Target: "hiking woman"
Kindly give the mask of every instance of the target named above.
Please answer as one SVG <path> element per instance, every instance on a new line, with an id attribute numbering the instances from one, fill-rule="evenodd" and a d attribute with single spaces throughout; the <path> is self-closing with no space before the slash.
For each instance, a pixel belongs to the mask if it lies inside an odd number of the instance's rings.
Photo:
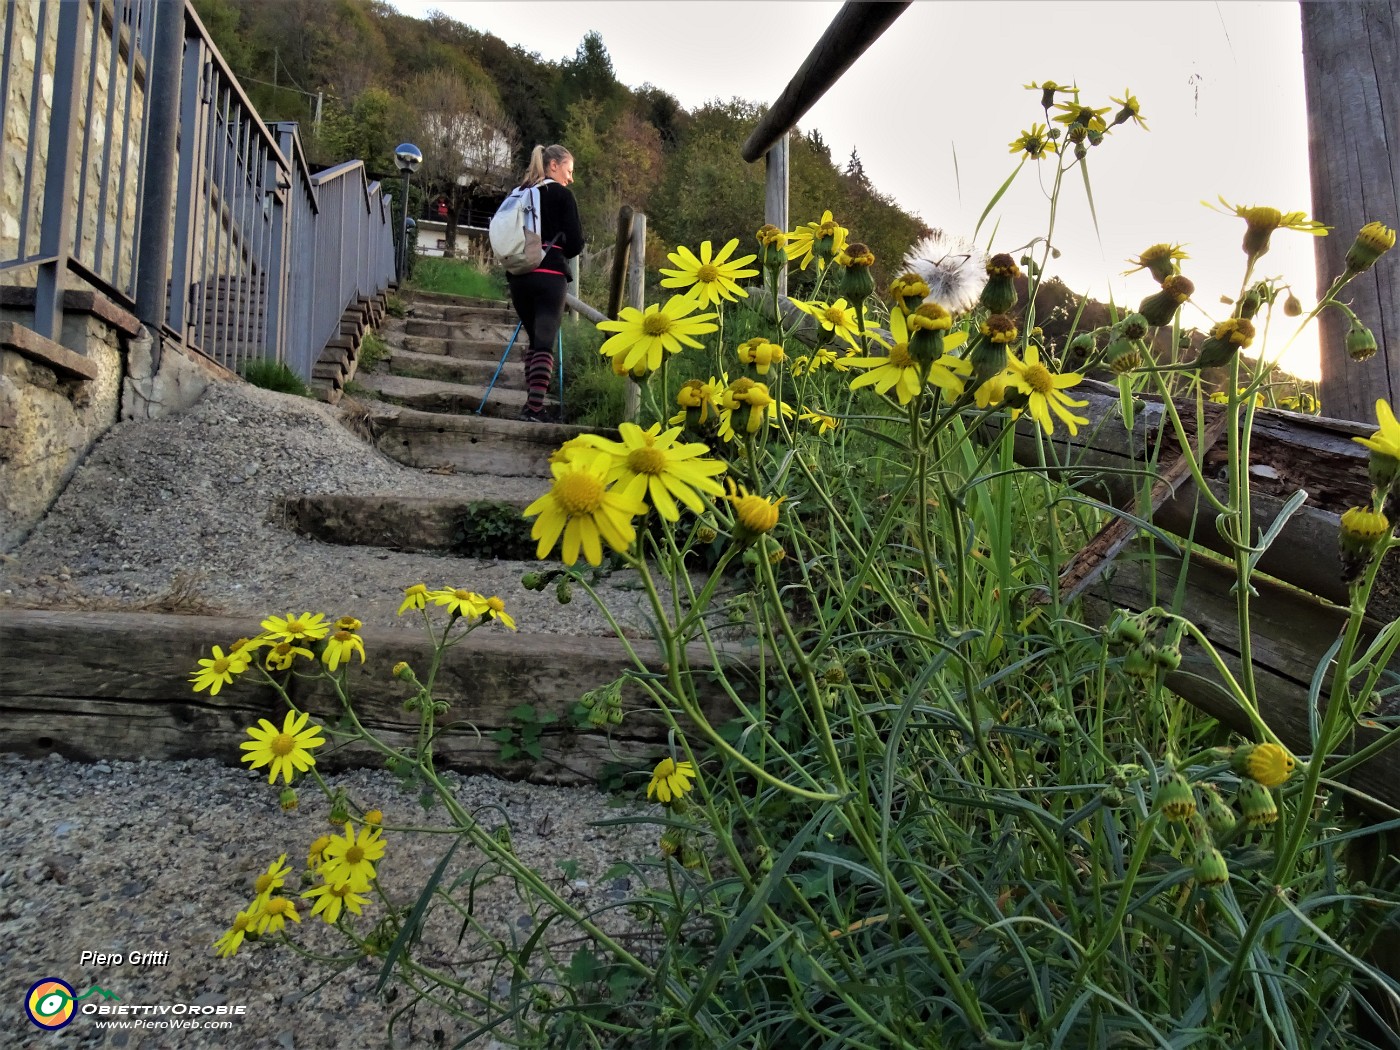
<path id="1" fill-rule="evenodd" d="M 568 283 L 572 280 L 566 260 L 579 256 L 585 243 L 576 201 L 567 187 L 573 182 L 574 159 L 568 150 L 559 145 L 537 146 L 532 151 L 529 167 L 520 184 L 522 188 L 538 186 L 540 199 L 540 240 L 546 249 L 540 265 L 532 272 L 507 276 L 511 299 L 528 336 L 525 366 L 528 395 L 520 419 L 537 422 L 546 421 L 544 399 L 553 375 L 555 346 L 563 313 Z"/>

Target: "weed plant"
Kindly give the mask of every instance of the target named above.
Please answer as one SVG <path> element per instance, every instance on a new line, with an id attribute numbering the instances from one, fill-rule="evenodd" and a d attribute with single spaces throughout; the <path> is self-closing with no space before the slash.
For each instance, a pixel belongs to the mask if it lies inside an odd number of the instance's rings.
<path id="1" fill-rule="evenodd" d="M 1262 336 L 1280 289 L 1254 272 L 1276 231 L 1326 232 L 1300 212 L 1225 206 L 1246 224 L 1241 292 L 1190 363 L 1156 362 L 1150 350 L 1155 329 L 1179 338 L 1179 309 L 1193 294 L 1177 245 L 1153 244 L 1136 261 L 1158 285 L 1135 310 L 1048 343 L 1014 280 L 1042 280 L 1066 176 L 1078 180 L 1088 155 L 1142 119 L 1132 95 L 1094 109 L 1073 88 L 1037 83 L 1043 118 L 1011 144 L 1020 165 L 1045 165 L 1053 194 L 1044 235 L 1026 248 L 991 254 L 946 233 L 917 244 L 881 302 L 873 296 L 870 253 L 829 213 L 792 231 L 761 228 L 755 251 L 678 248 L 661 274 L 674 297 L 602 325 L 608 369 L 637 381 L 650 428 L 624 422 L 617 440 L 574 438 L 553 456 L 551 488 L 527 509 L 538 554 L 564 563 L 527 574 L 525 587 L 598 599 L 594 574 L 611 566 L 633 575 L 651 613 L 655 658 L 619 629 L 630 670 L 580 701 L 599 732 L 647 712 L 668 726 L 667 743 L 635 797 L 648 808 L 599 820 L 655 827 L 655 855 L 618 863 L 635 888 L 628 900 L 585 913 L 463 808 L 436 769 L 431 749 L 448 713 L 433 691 L 443 652 L 485 625 L 514 627 L 501 599 L 451 587 L 409 586 L 401 612 L 421 614 L 437 645 L 429 667 L 395 666 L 420 733 L 415 749 L 392 748 L 358 721 L 342 664 L 362 650 L 354 618 L 269 617 L 260 636 L 200 662 L 194 688 L 215 690 L 251 668 L 279 690 L 289 669 L 328 676 L 342 699 L 342 724 L 317 729 L 291 706 L 283 725 L 250 728 L 246 761 L 312 777 L 320 732 L 367 741 L 418 790 L 442 805 L 479 860 L 454 883 L 436 873 L 408 907 L 379 894 L 372 919 L 348 904 L 378 890 L 375 863 L 396 831 L 348 816 L 344 836 L 312 851 L 310 899 L 343 898 L 348 910 L 325 917 L 347 938 L 346 966 L 367 955 L 402 989 L 399 1012 L 430 1003 L 462 1019 L 455 1046 L 481 1036 L 526 1047 L 1302 1048 L 1391 1046 L 1400 987 L 1373 954 L 1398 917 L 1393 881 L 1359 864 L 1357 846 L 1397 827 L 1394 808 L 1347 782 L 1349 773 L 1400 740 L 1400 726 L 1374 716 L 1400 636 L 1400 622 L 1366 629 L 1365 614 L 1400 500 L 1400 425 L 1382 401 L 1371 449 L 1372 500 L 1340 515 L 1340 566 L 1350 597 L 1337 640 L 1313 672 L 1306 734 L 1272 723 L 1270 690 L 1252 662 L 1256 566 L 1282 525 L 1261 534 L 1251 518 L 1249 448 L 1258 391 L 1271 374 Z M 1151 525 L 1091 496 L 1086 448 L 1115 429 L 1131 431 L 1143 457 L 1120 478 L 1145 495 L 1167 446 L 1182 449 L 1204 512 L 1230 544 L 1238 660 L 1201 629 Z M 1089 541 L 1120 518 L 1147 539 L 1133 554 L 1159 589 L 1133 606 L 1095 617 L 1072 584 Z M 500 958 L 496 984 L 478 987 L 417 943 L 430 908 L 453 915 L 466 957 Z M 247 932 L 280 937 L 295 899 L 261 884 L 219 947 L 238 951 Z M 527 939 L 471 907 L 471 885 L 507 878 L 535 918 Z M 1394 231 L 1374 222 L 1359 233 L 1344 271 L 1312 310 L 1349 309 L 1338 294 L 1394 245 Z M 1167 688 L 1184 669 L 1225 695 L 1245 733 L 1232 733 Z M 1091 407 L 1081 375 L 1063 367 L 1070 350 L 1116 377 L 1117 391 Z M 1213 492 L 1202 470 L 1217 426 L 1228 453 L 1227 486 Z M 1205 413 L 1201 367 L 1230 370 L 1223 413 Z M 786 267 L 808 291 L 788 303 L 740 283 L 760 275 L 770 289 Z M 1376 346 L 1353 313 L 1358 357 Z M 1258 334 L 1259 367 L 1240 363 Z M 500 738 L 519 746 L 521 717 Z M 1143 397 L 1161 401 L 1149 427 Z"/>
<path id="2" fill-rule="evenodd" d="M 311 397 L 311 391 L 305 381 L 289 366 L 282 362 L 267 358 L 258 357 L 249 359 L 242 364 L 241 375 L 246 381 L 257 387 L 304 397 Z"/>

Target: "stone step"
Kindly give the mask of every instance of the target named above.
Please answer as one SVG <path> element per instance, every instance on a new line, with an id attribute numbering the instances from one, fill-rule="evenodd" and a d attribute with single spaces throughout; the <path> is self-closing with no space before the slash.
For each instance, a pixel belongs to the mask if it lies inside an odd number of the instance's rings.
<path id="1" fill-rule="evenodd" d="M 549 477 L 549 457 L 564 442 L 580 434 L 593 433 L 617 440 L 616 430 L 547 423 L 534 423 L 472 415 L 450 415 L 426 412 L 379 403 L 368 406 L 369 420 L 377 447 L 388 456 L 410 467 L 467 474 Z"/>
<path id="2" fill-rule="evenodd" d="M 498 338 L 491 336 L 480 338 L 447 338 L 426 336 L 400 335 L 399 340 L 403 348 L 412 352 L 450 357 L 487 360 L 497 363 L 505 354 L 506 348 L 511 345 L 511 332 L 507 331 Z M 511 349 L 511 354 L 523 360 L 524 348 L 526 342 L 523 331 Z"/>
<path id="3" fill-rule="evenodd" d="M 457 295 L 449 293 L 433 292 L 414 289 L 404 293 L 403 297 L 406 303 L 412 307 L 419 306 L 427 308 L 445 307 L 454 308 L 468 307 L 475 308 L 499 308 L 506 305 L 506 301 L 491 298 Z"/>
<path id="4" fill-rule="evenodd" d="M 247 727 L 286 709 L 275 690 L 252 672 L 214 695 L 191 690 L 189 675 L 212 646 L 256 633 L 258 616 L 222 617 L 119 612 L 71 612 L 0 609 L 0 751 L 41 758 L 56 752 L 74 761 L 215 758 L 237 767 Z M 521 633 L 490 627 L 474 632 L 469 643 L 446 648 L 436 680 L 434 697 L 451 704 L 449 717 L 458 723 L 434 737 L 434 756 L 441 767 L 562 784 L 595 782 L 612 762 L 650 764 L 666 752 L 667 728 L 646 696 L 633 684 L 623 685 L 624 721 L 602 733 L 577 727 L 569 715 L 582 692 L 611 682 L 635 666 L 616 638 Z M 348 663 L 348 682 L 360 721 L 394 747 L 412 746 L 418 738 L 419 716 L 402 709 L 409 690 L 391 671 L 403 659 L 423 674 L 431 662 L 432 644 L 421 631 L 366 627 L 362 632 L 368 660 Z M 541 759 L 503 760 L 493 730 L 513 727 L 512 710 L 522 703 L 559 717 L 543 734 Z M 286 685 L 291 700 L 323 724 L 340 720 L 341 702 L 327 681 L 292 675 Z M 322 770 L 382 764 L 382 755 L 361 744 L 322 748 L 315 758 Z M 716 725 L 733 714 L 719 690 L 706 685 L 701 702 Z M 663 658 L 653 643 L 639 637 L 630 643 L 647 666 L 660 669 Z M 701 667 L 706 655 L 697 647 L 693 657 Z M 750 658 L 735 650 L 735 667 Z"/>
<path id="5" fill-rule="evenodd" d="M 362 374 L 356 380 L 357 384 L 377 395 L 379 400 L 425 412 L 456 414 L 476 414 L 486 390 L 485 385 L 468 384 L 387 373 Z M 486 408 L 479 414 L 504 419 L 516 419 L 526 404 L 525 390 L 504 387 L 499 381 L 486 399 Z M 557 401 L 546 397 L 546 406 L 552 409 L 557 408 Z"/>
<path id="6" fill-rule="evenodd" d="M 371 546 L 410 551 L 450 551 L 466 557 L 490 557 L 513 556 L 525 560 L 534 558 L 534 542 L 529 539 L 530 522 L 519 513 L 548 487 L 543 479 L 500 479 L 485 475 L 473 477 L 473 485 L 480 485 L 477 494 L 413 497 L 391 494 L 372 495 L 326 494 L 288 498 L 285 505 L 287 522 L 300 533 L 324 542 L 348 546 Z M 492 550 L 484 550 L 476 520 L 493 522 Z M 507 528 L 515 533 L 507 538 L 500 533 Z M 513 549 L 502 549 L 508 543 Z"/>
<path id="7" fill-rule="evenodd" d="M 515 325 L 519 319 L 513 308 L 507 303 L 491 303 L 487 301 L 480 301 L 479 305 L 463 305 L 453 306 L 438 304 L 415 304 L 409 307 L 407 318 L 416 320 L 454 323 L 480 321 L 480 322 Z"/>
<path id="8" fill-rule="evenodd" d="M 484 387 L 490 382 L 499 364 L 499 359 L 469 359 L 402 350 L 393 352 L 385 362 L 390 373 L 394 375 Z M 518 359 L 506 361 L 496 379 L 495 389 L 523 390 L 526 386 L 522 361 Z"/>
<path id="9" fill-rule="evenodd" d="M 404 322 L 405 335 L 424 336 L 454 340 L 498 340 L 502 348 L 509 341 L 518 321 L 512 316 L 508 321 L 494 318 L 478 318 L 453 321 L 429 320 L 409 317 Z"/>

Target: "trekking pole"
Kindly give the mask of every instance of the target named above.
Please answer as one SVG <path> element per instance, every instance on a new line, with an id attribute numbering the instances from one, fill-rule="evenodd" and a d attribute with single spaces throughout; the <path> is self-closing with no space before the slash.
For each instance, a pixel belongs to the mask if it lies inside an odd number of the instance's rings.
<path id="1" fill-rule="evenodd" d="M 482 397 L 476 412 L 479 415 L 483 413 L 487 400 L 508 357 L 523 324 L 518 323 L 495 371 Z"/>

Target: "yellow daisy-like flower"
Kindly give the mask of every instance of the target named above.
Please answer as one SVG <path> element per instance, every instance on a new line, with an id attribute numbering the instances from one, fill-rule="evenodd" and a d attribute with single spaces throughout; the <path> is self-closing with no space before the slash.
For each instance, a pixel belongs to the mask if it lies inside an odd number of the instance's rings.
<path id="1" fill-rule="evenodd" d="M 715 478 L 727 469 L 723 461 L 708 458 L 709 447 L 702 443 L 682 443 L 677 440 L 683 429 L 680 425 L 661 433 L 659 422 L 644 430 L 635 423 L 625 422 L 619 425 L 620 441 L 612 441 L 596 436 L 589 438 L 595 446 L 612 460 L 605 481 L 630 489 L 636 479 L 645 479 L 644 487 L 638 490 L 669 521 L 678 521 L 680 514 L 678 500 L 696 514 L 704 513 L 706 505 L 700 494 L 723 495 L 723 488 Z"/>
<path id="2" fill-rule="evenodd" d="M 233 956 L 239 949 L 247 933 L 253 932 L 257 922 L 261 916 L 263 908 L 261 902 L 254 902 L 250 907 L 238 913 L 231 926 L 213 945 L 220 957 L 227 958 Z"/>
<path id="3" fill-rule="evenodd" d="M 741 377 L 728 386 L 719 397 L 720 425 L 717 433 L 719 438 L 727 444 L 736 438 L 735 417 L 739 415 L 744 433 L 756 434 L 764 425 L 775 426 L 778 422 L 779 412 L 789 418 L 794 414 L 790 405 L 776 401 L 767 385 L 746 377 Z"/>
<path id="4" fill-rule="evenodd" d="M 370 899 L 356 892 L 349 882 L 333 884 L 327 881 L 299 895 L 304 899 L 314 900 L 311 916 L 320 915 L 326 923 L 333 925 L 338 919 L 343 908 L 356 915 L 362 915 L 362 907 Z"/>
<path id="5" fill-rule="evenodd" d="M 348 884 L 358 892 L 367 889 L 376 876 L 375 862 L 383 858 L 385 845 L 378 829 L 362 828 L 357 832 L 351 823 L 346 822 L 343 836 L 332 836 L 330 843 L 325 850 L 325 858 L 320 869 L 323 880 L 333 885 Z"/>
<path id="6" fill-rule="evenodd" d="M 800 226 L 789 234 L 786 252 L 790 261 L 799 261 L 799 268 L 805 270 L 811 262 L 815 261 L 819 271 L 824 269 L 828 261 L 845 248 L 849 230 L 837 223 L 830 210 L 824 210 L 821 220 Z"/>
<path id="7" fill-rule="evenodd" d="M 429 592 L 425 584 L 420 582 L 409 586 L 404 591 L 405 597 L 398 610 L 398 616 L 411 609 L 421 610 L 425 608 Z"/>
<path id="8" fill-rule="evenodd" d="M 291 667 L 297 656 L 314 659 L 314 655 L 311 650 L 294 644 L 288 640 L 271 646 L 268 650 L 265 660 L 265 666 L 270 670 L 286 670 Z"/>
<path id="9" fill-rule="evenodd" d="M 1135 266 L 1122 273 L 1126 276 L 1147 269 L 1160 282 L 1178 272 L 1177 263 L 1190 257 L 1182 250 L 1183 246 L 1165 243 L 1159 243 L 1150 246 L 1141 253 L 1138 258 L 1126 260 Z"/>
<path id="10" fill-rule="evenodd" d="M 1243 251 L 1252 258 L 1268 252 L 1272 232 L 1278 229 L 1292 229 L 1315 236 L 1326 236 L 1330 228 L 1318 221 L 1307 218 L 1305 212 L 1299 211 L 1286 213 L 1268 206 L 1232 206 L 1220 195 L 1219 200 L 1225 214 L 1233 214 L 1245 220 L 1247 228 L 1242 244 Z M 1203 201 L 1203 205 L 1218 211 L 1223 210 Z"/>
<path id="11" fill-rule="evenodd" d="M 687 380 L 678 390 L 676 400 L 682 411 L 667 421 L 671 425 L 688 425 L 694 428 L 706 426 L 719 412 L 718 399 L 727 382 L 727 375 L 723 375 L 718 379 L 712 376 L 706 381 L 695 379 Z"/>
<path id="12" fill-rule="evenodd" d="M 816 319 L 823 330 L 833 333 L 842 339 L 854 349 L 860 349 L 857 339 L 859 332 L 856 309 L 841 298 L 832 303 L 828 303 L 816 301 L 806 302 L 794 299 L 790 301 L 794 306 Z"/>
<path id="13" fill-rule="evenodd" d="M 739 238 L 732 238 L 713 258 L 711 241 L 703 241 L 698 258 L 689 248 L 683 246 L 666 256 L 678 269 L 659 271 L 667 277 L 661 281 L 661 286 L 667 288 L 688 288 L 686 294 L 705 306 L 717 304 L 723 299 L 733 301 L 738 297 L 747 297 L 747 291 L 738 285 L 737 279 L 758 276 L 758 270 L 743 268 L 755 260 L 756 255 L 751 254 L 730 260 L 729 257 L 739 245 Z"/>
<path id="14" fill-rule="evenodd" d="M 729 492 L 724 498 L 733 504 L 736 518 L 736 538 L 743 542 L 748 542 L 772 530 L 777 525 L 780 504 L 787 498 L 782 496 L 776 501 L 748 492 L 744 486 L 736 486 L 732 479 L 726 479 Z"/>
<path id="15" fill-rule="evenodd" d="M 773 365 L 782 363 L 785 359 L 785 352 L 781 346 L 773 343 L 763 337 L 756 337 L 738 345 L 737 355 L 742 364 L 753 367 L 760 376 L 767 375 Z"/>
<path id="16" fill-rule="evenodd" d="M 220 647 L 216 645 L 211 648 L 212 657 L 208 659 L 199 659 L 197 668 L 190 677 L 195 693 L 208 688 L 211 696 L 217 695 L 224 684 L 231 684 L 234 676 L 243 673 L 249 667 L 250 655 L 246 650 L 232 651 L 225 655 Z"/>
<path id="17" fill-rule="evenodd" d="M 332 838 L 326 834 L 315 839 L 308 852 L 307 867 L 311 870 L 318 870 L 325 858 L 325 850 L 330 844 Z"/>
<path id="18" fill-rule="evenodd" d="M 256 769 L 264 765 L 270 765 L 268 783 L 274 783 L 279 772 L 289 784 L 295 774 L 313 768 L 315 761 L 309 750 L 325 743 L 318 725 L 307 726 L 310 714 L 287 712 L 281 730 L 266 719 L 259 719 L 259 727 L 251 727 L 246 730 L 252 740 L 243 742 L 239 748 L 247 752 L 240 761 L 251 763 L 250 769 Z"/>
<path id="19" fill-rule="evenodd" d="M 1110 96 L 1110 100 L 1121 107 L 1113 122 L 1115 126 L 1124 123 L 1130 119 L 1144 130 L 1150 130 L 1141 116 L 1138 101 L 1126 87 L 1122 99 Z"/>
<path id="20" fill-rule="evenodd" d="M 270 640 L 260 635 L 254 638 L 239 638 L 230 645 L 228 656 L 231 658 L 239 655 L 243 656 L 251 663 L 259 649 L 271 644 Z"/>
<path id="21" fill-rule="evenodd" d="M 1057 151 L 1056 143 L 1048 137 L 1048 127 L 1039 123 L 1033 123 L 1029 130 L 1023 130 L 1018 138 L 1010 143 L 1009 153 L 1024 153 L 1030 158 L 1038 160 Z"/>
<path id="22" fill-rule="evenodd" d="M 688 761 L 677 762 L 669 757 L 661 760 L 655 767 L 647 789 L 647 799 L 656 798 L 662 805 L 668 805 L 674 800 L 681 798 L 693 788 L 692 780 L 697 776 L 693 764 Z"/>
<path id="23" fill-rule="evenodd" d="M 838 420 L 817 410 L 804 408 L 798 418 L 804 421 L 810 422 L 818 428 L 818 435 L 822 436 L 838 428 L 840 424 Z"/>
<path id="24" fill-rule="evenodd" d="M 513 618 L 506 612 L 504 601 L 498 596 L 492 596 L 486 598 L 487 608 L 487 615 L 491 618 L 499 621 L 511 630 L 517 630 L 517 626 Z M 368 821 L 368 814 L 365 819 Z"/>
<path id="25" fill-rule="evenodd" d="M 1055 108 L 1063 111 L 1060 115 L 1053 117 L 1054 121 L 1067 125 L 1079 125 L 1091 131 L 1103 132 L 1107 130 L 1107 125 L 1102 116 L 1109 112 L 1111 107 L 1096 108 L 1081 104 L 1076 100 L 1066 102 L 1056 103 Z"/>
<path id="26" fill-rule="evenodd" d="M 348 666 L 351 654 L 358 653 L 362 664 L 365 662 L 366 656 L 362 638 L 350 630 L 339 630 L 327 642 L 322 655 L 322 660 L 330 672 L 335 672 L 342 662 Z"/>
<path id="27" fill-rule="evenodd" d="M 1089 419 L 1072 414 L 1068 407 L 1084 407 L 1088 401 L 1075 401 L 1061 392 L 1080 383 L 1083 377 L 1077 373 L 1053 374 L 1039 362 L 1039 350 L 1033 342 L 1027 346 L 1024 362 L 1017 361 L 1014 356 L 1009 358 L 1012 374 L 1007 380 L 1007 385 L 1018 389 L 1029 396 L 1028 410 L 1047 436 L 1053 434 L 1054 426 L 1051 411 L 1063 420 L 1072 435 L 1077 433 L 1078 425 L 1087 424 Z"/>
<path id="28" fill-rule="evenodd" d="M 460 588 L 445 588 L 429 592 L 428 597 L 437 605 L 446 607 L 450 613 L 456 617 L 476 618 L 484 615 L 488 608 L 486 599 L 478 593 Z"/>
<path id="29" fill-rule="evenodd" d="M 300 920 L 293 901 L 285 897 L 273 897 L 264 903 L 261 914 L 257 918 L 252 931 L 261 935 L 284 930 L 287 919 L 299 924 Z"/>
<path id="30" fill-rule="evenodd" d="M 605 457 L 598 457 L 592 461 L 550 464 L 554 480 L 550 490 L 524 509 L 523 517 L 536 517 L 530 536 L 538 541 L 537 558 L 544 559 L 562 537 L 561 557 L 567 565 L 574 565 L 581 549 L 588 563 L 596 566 L 602 562 L 602 541 L 619 552 L 626 551 L 635 540 L 634 517 L 647 511 L 640 497 L 644 483 L 639 479 L 626 489 L 608 485 L 606 479 L 610 463 Z"/>
<path id="31" fill-rule="evenodd" d="M 568 462 L 597 455 L 597 450 L 585 440 L 586 435 L 580 435 L 568 440 L 550 455 L 549 460 L 551 464 L 557 462 Z"/>
<path id="32" fill-rule="evenodd" d="M 352 616 L 344 616 L 339 618 L 335 622 L 335 626 L 337 630 L 344 631 L 359 631 L 363 625 L 360 620 Z"/>
<path id="33" fill-rule="evenodd" d="M 320 640 L 330 632 L 330 625 L 325 622 L 325 614 L 305 612 L 298 616 L 290 614 L 286 617 L 271 616 L 260 624 L 270 639 L 292 642 Z"/>
<path id="34" fill-rule="evenodd" d="M 1026 90 L 1041 91 L 1041 105 L 1043 109 L 1048 110 L 1054 105 L 1054 97 L 1057 92 L 1062 92 L 1077 96 L 1079 89 L 1066 85 L 1062 85 L 1052 80 L 1047 80 L 1043 84 L 1035 82 L 1023 86 Z"/>
<path id="35" fill-rule="evenodd" d="M 1280 786 L 1291 777 L 1296 764 L 1292 755 L 1280 745 L 1270 742 L 1266 742 L 1252 746 L 1244 760 L 1244 770 L 1247 776 L 1268 788 Z"/>
<path id="36" fill-rule="evenodd" d="M 910 330 L 902 310 L 893 310 L 890 316 L 890 331 L 893 341 L 887 356 L 856 357 L 849 361 L 849 366 L 867 370 L 850 383 L 851 390 L 873 385 L 876 392 L 883 395 L 893 388 L 900 405 L 906 405 L 923 390 L 925 379 L 921 366 L 909 353 Z M 971 362 L 946 353 L 928 367 L 927 380 L 955 397 L 963 393 L 964 385 L 960 376 L 971 375 Z M 966 340 L 965 333 L 955 333 L 944 338 L 944 350 L 954 349 Z"/>
<path id="37" fill-rule="evenodd" d="M 255 879 L 255 904 L 261 905 L 269 899 L 274 891 L 281 888 L 285 883 L 286 877 L 291 874 L 291 868 L 286 863 L 286 854 L 284 853 L 261 874 Z"/>
<path id="38" fill-rule="evenodd" d="M 633 307 L 623 307 L 618 319 L 599 322 L 596 326 L 601 330 L 615 333 L 602 344 L 599 353 L 610 358 L 621 356 L 623 371 L 630 371 L 644 363 L 649 372 L 660 368 L 663 352 L 676 353 L 685 347 L 702 348 L 703 344 L 694 337 L 717 331 L 717 325 L 710 322 L 719 315 L 712 313 L 689 316 L 702 306 L 700 300 L 682 295 L 676 295 L 663 305 L 654 304 L 641 311 Z"/>
<path id="39" fill-rule="evenodd" d="M 1354 436 L 1353 440 L 1376 453 L 1400 460 L 1400 425 L 1388 403 L 1383 399 L 1378 399 L 1375 404 L 1376 418 L 1380 429 L 1369 438 Z"/>

